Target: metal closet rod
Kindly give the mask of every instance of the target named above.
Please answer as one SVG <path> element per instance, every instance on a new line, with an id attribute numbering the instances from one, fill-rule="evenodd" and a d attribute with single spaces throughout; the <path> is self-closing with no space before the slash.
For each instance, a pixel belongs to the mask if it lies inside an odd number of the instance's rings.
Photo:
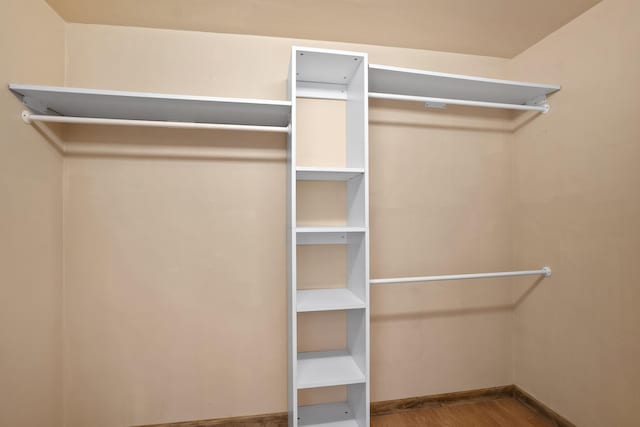
<path id="1" fill-rule="evenodd" d="M 469 274 L 447 275 L 399 278 L 379 279 L 374 279 L 370 280 L 370 284 L 406 283 L 413 282 L 441 281 L 450 280 L 472 279 L 493 278 L 505 277 L 522 276 L 541 275 L 548 277 L 552 275 L 552 269 L 546 266 L 538 270 L 529 270 L 504 272 L 482 273 Z"/>
<path id="2" fill-rule="evenodd" d="M 27 111 L 22 111 L 22 119 L 27 123 L 34 121 L 57 123 L 88 124 L 107 125 L 133 126 L 190 129 L 217 129 L 228 130 L 251 131 L 285 133 L 289 133 L 290 127 L 251 125 L 204 123 L 169 121 L 138 120 L 124 119 L 118 119 L 96 118 L 65 116 L 43 115 L 34 114 Z"/>
<path id="3" fill-rule="evenodd" d="M 550 108 L 548 104 L 540 105 L 525 105 L 501 103 L 455 99 L 428 97 L 408 95 L 393 94 L 385 93 L 369 92 L 369 98 L 387 99 L 394 100 L 412 101 L 439 104 L 445 104 L 469 106 L 486 107 L 491 108 L 536 111 L 545 113 L 549 111 Z"/>

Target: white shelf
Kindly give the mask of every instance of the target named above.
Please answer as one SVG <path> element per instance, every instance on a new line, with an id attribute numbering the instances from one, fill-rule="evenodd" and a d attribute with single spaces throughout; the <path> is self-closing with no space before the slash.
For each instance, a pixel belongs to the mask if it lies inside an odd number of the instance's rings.
<path id="1" fill-rule="evenodd" d="M 296 230 L 297 233 L 338 233 L 361 232 L 366 232 L 366 227 L 346 226 L 310 226 L 308 227 L 297 227 Z"/>
<path id="2" fill-rule="evenodd" d="M 369 93 L 375 93 L 474 101 L 500 104 L 521 105 L 537 105 L 544 102 L 546 96 L 559 90 L 560 86 L 541 84 L 537 84 L 435 72 L 380 65 L 369 64 Z"/>
<path id="3" fill-rule="evenodd" d="M 42 114 L 90 118 L 158 121 L 266 126 L 283 127 L 290 123 L 291 101 L 281 101 L 178 95 L 60 87 L 10 84 L 9 89 L 17 95 L 32 110 Z"/>
<path id="4" fill-rule="evenodd" d="M 358 71 L 361 64 L 366 61 L 366 54 L 353 52 L 308 48 L 294 48 L 296 65 L 296 96 L 303 98 L 313 98 L 347 100 L 348 87 L 355 75 L 362 74 Z"/>
<path id="5" fill-rule="evenodd" d="M 321 427 L 359 427 L 351 409 L 347 403 L 343 402 L 334 403 L 299 407 L 298 411 L 299 425 L 310 427 L 314 426 Z"/>
<path id="6" fill-rule="evenodd" d="M 347 351 L 330 351 L 326 352 L 320 352 L 298 353 L 297 370 L 298 389 L 354 384 L 365 382 L 365 377 L 353 358 Z"/>
<path id="7" fill-rule="evenodd" d="M 349 241 L 348 235 L 353 234 L 364 233 L 367 229 L 364 227 L 342 226 L 328 226 L 322 227 L 317 226 L 313 227 L 296 227 L 296 241 L 298 245 L 332 244 L 347 244 Z"/>
<path id="8" fill-rule="evenodd" d="M 363 62 L 365 57 L 362 53 L 322 49 L 306 48 L 297 48 L 296 53 L 296 79 L 298 83 L 305 82 L 344 85 L 348 84 L 358 69 L 359 65 Z"/>
<path id="9" fill-rule="evenodd" d="M 329 311 L 334 310 L 360 309 L 365 307 L 364 301 L 358 297 L 350 290 L 346 288 L 338 288 L 334 289 L 326 289 L 298 290 L 296 298 L 297 304 L 297 312 Z"/>
<path id="10" fill-rule="evenodd" d="M 328 168 L 306 167 L 296 167 L 296 176 L 297 180 L 326 181 L 346 181 L 359 176 L 363 176 L 364 172 L 364 168 Z"/>

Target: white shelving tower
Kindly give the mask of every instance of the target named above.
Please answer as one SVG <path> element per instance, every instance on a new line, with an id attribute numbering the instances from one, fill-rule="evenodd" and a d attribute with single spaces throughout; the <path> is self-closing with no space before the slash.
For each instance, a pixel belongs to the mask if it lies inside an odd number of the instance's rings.
<path id="1" fill-rule="evenodd" d="M 301 426 L 364 427 L 369 425 L 369 269 L 368 168 L 368 56 L 362 53 L 293 47 L 289 72 L 289 96 L 292 106 L 291 130 L 288 143 L 288 258 L 289 362 L 288 396 L 289 402 L 289 426 Z M 298 167 L 296 158 L 297 98 L 342 99 L 346 104 L 346 164 L 344 168 Z M 322 181 L 345 181 L 347 195 L 346 226 L 297 226 L 296 207 L 296 183 L 303 180 Z M 337 289 L 297 290 L 296 251 L 298 245 L 319 245 L 323 244 L 343 244 L 347 246 L 347 268 L 346 287 Z M 297 313 L 346 310 L 347 346 L 344 350 L 319 352 L 298 352 L 297 339 Z M 298 390 L 339 385 L 347 386 L 347 399 L 343 402 L 309 406 L 298 406 Z"/>

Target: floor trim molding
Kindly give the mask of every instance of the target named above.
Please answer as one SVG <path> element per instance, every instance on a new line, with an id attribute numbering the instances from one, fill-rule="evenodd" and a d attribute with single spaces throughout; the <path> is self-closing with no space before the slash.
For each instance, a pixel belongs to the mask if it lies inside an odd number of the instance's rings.
<path id="1" fill-rule="evenodd" d="M 574 424 L 556 412 L 516 385 L 511 385 L 511 396 L 517 399 L 522 403 L 527 406 L 551 419 L 558 427 L 576 427 Z"/>
<path id="2" fill-rule="evenodd" d="M 178 422 L 136 426 L 139 427 L 204 427 L 221 426 L 256 427 L 272 427 L 287 426 L 288 420 L 288 412 L 280 412 L 278 413 L 262 414 L 249 416 L 231 417 L 202 420 Z"/>
<path id="3" fill-rule="evenodd" d="M 371 416 L 382 415 L 405 412 L 427 407 L 442 406 L 480 400 L 487 400 L 502 397 L 511 397 L 516 399 L 533 410 L 545 416 L 558 427 L 577 427 L 515 384 L 495 387 L 408 398 L 376 402 L 371 402 Z M 158 424 L 139 426 L 137 427 L 207 427 L 220 426 L 257 427 L 274 427 L 287 426 L 287 412 L 276 413 L 237 417 L 219 418 L 215 419 Z"/>
<path id="4" fill-rule="evenodd" d="M 513 385 L 495 387 L 431 395 L 376 402 L 371 402 L 371 415 L 386 415 L 394 413 L 403 412 L 430 407 L 439 406 L 466 401 L 490 399 L 503 396 L 511 396 Z"/>

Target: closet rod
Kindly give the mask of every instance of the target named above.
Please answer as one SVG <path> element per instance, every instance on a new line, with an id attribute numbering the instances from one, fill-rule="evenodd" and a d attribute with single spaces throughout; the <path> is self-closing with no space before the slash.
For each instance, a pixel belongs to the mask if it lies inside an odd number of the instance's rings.
<path id="1" fill-rule="evenodd" d="M 406 95 L 373 92 L 369 92 L 369 98 L 387 99 L 392 100 L 413 101 L 437 104 L 446 104 L 483 107 L 503 109 L 509 109 L 522 110 L 537 111 L 545 113 L 549 111 L 550 108 L 548 104 L 540 105 L 525 105 L 502 103 L 453 99 L 429 97 Z"/>
<path id="2" fill-rule="evenodd" d="M 27 111 L 22 111 L 22 119 L 27 123 L 34 121 L 61 123 L 84 124 L 111 125 L 152 127 L 173 128 L 196 129 L 213 129 L 268 132 L 276 132 L 289 133 L 289 127 L 250 125 L 227 124 L 205 123 L 166 121 L 138 120 L 78 117 L 68 116 L 42 115 L 33 114 Z"/>
<path id="3" fill-rule="evenodd" d="M 545 266 L 541 269 L 537 270 L 513 271 L 509 272 L 479 273 L 471 274 L 447 275 L 432 276 L 399 278 L 379 279 L 374 279 L 370 280 L 370 284 L 405 283 L 412 282 L 439 281 L 449 280 L 472 279 L 492 278 L 503 277 L 541 275 L 547 277 L 551 276 L 552 272 L 551 268 Z"/>

